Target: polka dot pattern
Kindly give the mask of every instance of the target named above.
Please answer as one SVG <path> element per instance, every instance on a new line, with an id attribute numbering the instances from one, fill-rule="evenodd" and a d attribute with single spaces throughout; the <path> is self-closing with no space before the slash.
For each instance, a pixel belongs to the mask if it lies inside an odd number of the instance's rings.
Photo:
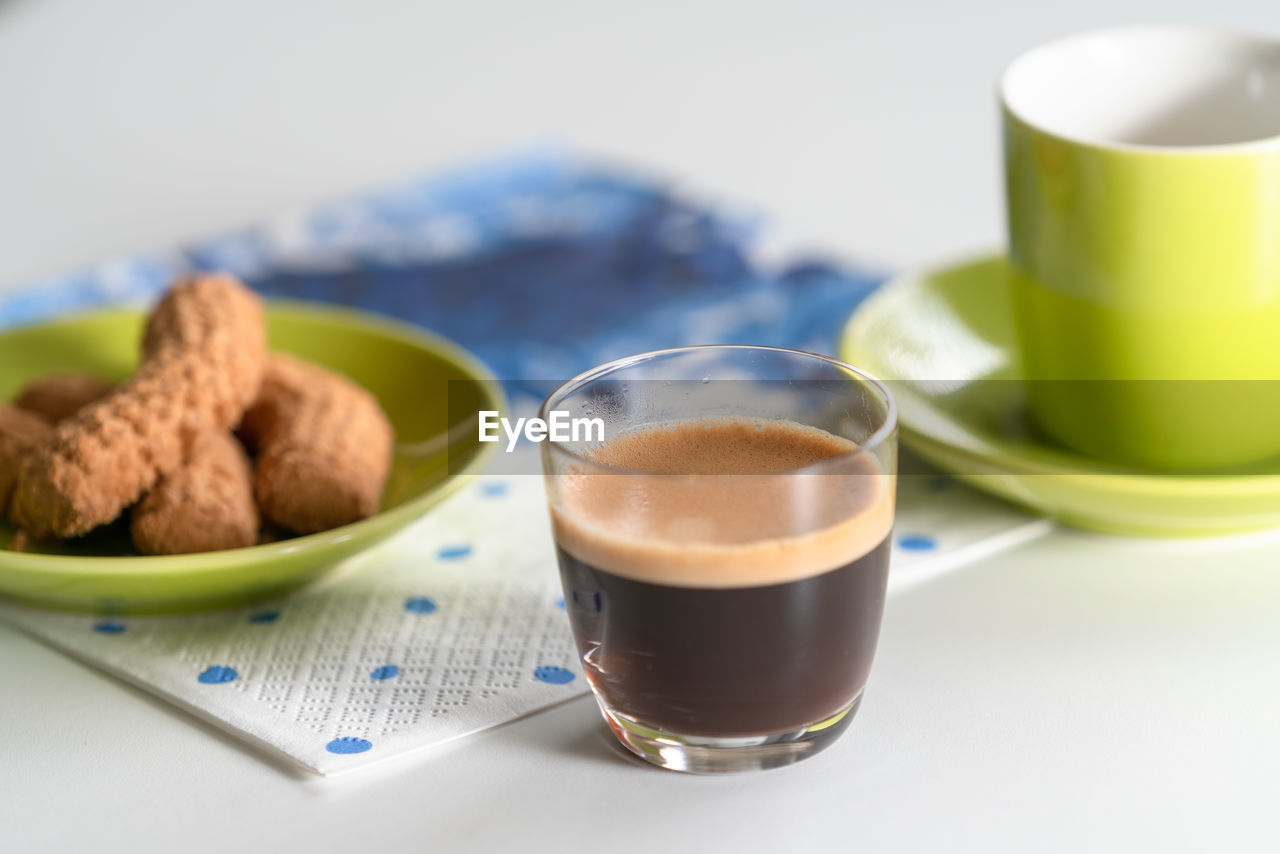
<path id="1" fill-rule="evenodd" d="M 239 677 L 237 670 L 232 667 L 221 665 L 216 665 L 208 667 L 197 676 L 197 681 L 202 684 L 211 685 L 222 684 L 234 681 Z"/>
<path id="2" fill-rule="evenodd" d="M 418 596 L 407 599 L 404 604 L 404 609 L 411 613 L 422 615 L 428 615 L 434 613 L 438 610 L 438 605 L 434 600 L 426 596 Z"/>
<path id="3" fill-rule="evenodd" d="M 326 749 L 329 753 L 338 754 L 357 754 L 366 752 L 372 749 L 372 743 L 366 739 L 347 736 L 335 738 L 326 744 Z"/>
<path id="4" fill-rule="evenodd" d="M 548 665 L 538 666 L 534 671 L 534 677 L 538 680 L 545 683 L 560 685 L 571 683 L 576 678 L 574 673 L 566 668 Z"/>
<path id="5" fill-rule="evenodd" d="M 930 551 L 937 547 L 936 541 L 932 537 L 922 534 L 908 534 L 899 538 L 898 543 L 899 547 L 905 550 L 912 551 Z"/>
<path id="6" fill-rule="evenodd" d="M 472 554 L 472 546 L 463 544 L 465 545 L 453 545 L 440 548 L 437 552 L 438 559 L 448 561 L 452 561 L 461 560 L 468 557 Z"/>

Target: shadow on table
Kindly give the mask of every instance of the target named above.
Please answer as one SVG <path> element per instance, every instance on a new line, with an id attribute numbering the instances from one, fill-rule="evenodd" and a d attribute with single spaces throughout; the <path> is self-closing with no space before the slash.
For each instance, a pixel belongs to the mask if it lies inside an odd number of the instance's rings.
<path id="1" fill-rule="evenodd" d="M 628 751 L 619 743 L 591 703 L 589 720 L 582 725 L 569 728 L 558 726 L 551 728 L 521 725 L 539 716 L 589 698 L 579 697 L 551 709 L 543 710 L 503 725 L 512 741 L 518 742 L 521 747 L 537 752 L 545 752 L 558 762 L 567 759 L 610 764 L 616 767 L 623 764 L 649 769 L 659 770 Z"/>
<path id="2" fill-rule="evenodd" d="M 581 732 L 561 745 L 563 754 L 579 759 L 608 762 L 612 764 L 623 763 L 646 769 L 660 770 L 636 756 L 621 745 L 604 722 L 600 722 Z"/>

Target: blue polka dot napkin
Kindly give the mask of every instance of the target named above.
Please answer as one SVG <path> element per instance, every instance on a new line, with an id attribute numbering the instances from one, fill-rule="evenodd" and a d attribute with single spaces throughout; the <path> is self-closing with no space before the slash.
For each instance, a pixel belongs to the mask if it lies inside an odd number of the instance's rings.
<path id="1" fill-rule="evenodd" d="M 322 774 L 332 774 L 452 740 L 583 694 L 587 689 L 566 624 L 540 482 L 530 476 L 506 482 L 487 477 L 454 498 L 406 534 L 356 559 L 331 582 L 283 600 L 248 609 L 197 616 L 96 618 L 2 605 L 0 615 L 36 637 L 163 697 L 221 727 Z"/>
<path id="2" fill-rule="evenodd" d="M 196 269 L 230 269 L 267 295 L 318 299 L 390 314 L 434 329 L 474 350 L 505 381 L 517 405 L 540 394 L 549 378 L 563 379 L 608 359 L 661 347 L 692 343 L 764 343 L 832 353 L 842 321 L 881 277 L 810 255 L 771 265 L 761 259 L 762 222 L 683 198 L 652 178 L 598 166 L 559 150 L 538 149 L 393 187 L 173 250 L 124 258 L 0 298 L 0 327 L 109 302 L 150 300 L 176 273 Z M 321 586 L 254 609 L 197 616 L 123 619 L 56 614 L 0 603 L 0 617 L 251 742 L 322 774 L 334 774 L 433 746 L 581 695 L 586 691 L 563 610 L 541 483 L 537 477 L 488 474 L 390 542 L 356 558 Z M 1049 525 L 941 476 L 902 478 L 890 584 L 897 589 L 1045 532 Z"/>

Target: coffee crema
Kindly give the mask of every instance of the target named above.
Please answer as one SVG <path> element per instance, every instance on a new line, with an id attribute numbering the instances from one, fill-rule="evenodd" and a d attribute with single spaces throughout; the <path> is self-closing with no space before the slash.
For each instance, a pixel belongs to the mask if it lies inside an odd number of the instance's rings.
<path id="1" fill-rule="evenodd" d="M 796 422 L 725 418 L 680 422 L 641 429 L 617 436 L 590 453 L 592 463 L 564 473 L 551 509 L 554 533 L 558 546 L 582 562 L 635 581 L 683 587 L 722 588 L 774 585 L 811 577 L 849 564 L 880 546 L 889 535 L 893 520 L 894 481 L 870 454 L 859 454 L 856 443 Z"/>

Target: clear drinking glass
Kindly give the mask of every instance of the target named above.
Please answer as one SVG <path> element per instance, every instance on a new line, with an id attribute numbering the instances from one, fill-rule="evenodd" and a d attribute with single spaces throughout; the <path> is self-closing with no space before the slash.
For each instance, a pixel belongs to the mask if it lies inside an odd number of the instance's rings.
<path id="1" fill-rule="evenodd" d="M 567 610 L 584 669 L 607 723 L 624 747 L 656 765 L 689 772 L 716 773 L 777 767 L 811 755 L 832 743 L 848 725 L 861 699 L 877 643 L 886 587 L 896 479 L 896 409 L 886 386 L 854 367 L 814 354 L 768 347 L 705 346 L 646 353 L 600 366 L 562 385 L 543 403 L 542 419 L 597 419 L 567 441 L 543 442 L 543 464 Z"/>

